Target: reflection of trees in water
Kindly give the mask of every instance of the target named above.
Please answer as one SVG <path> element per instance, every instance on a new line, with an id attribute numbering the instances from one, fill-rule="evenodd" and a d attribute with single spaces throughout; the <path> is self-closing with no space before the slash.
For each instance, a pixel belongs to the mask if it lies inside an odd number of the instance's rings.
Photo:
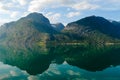
<path id="1" fill-rule="evenodd" d="M 42 73 L 43 72 L 48 69 L 48 68 L 51 63 L 51 62 L 59 64 L 61 64 L 66 60 L 68 64 L 91 71 L 95 71 L 102 70 L 112 65 L 114 65 L 115 66 L 120 64 L 120 46 L 113 46 L 115 45 L 107 46 L 96 46 L 98 45 L 90 46 L 86 45 L 78 46 L 62 45 L 58 45 L 60 46 L 50 47 L 46 48 L 45 46 L 34 46 L 29 49 L 22 47 L 4 47 L 0 47 L 0 60 L 5 63 L 8 64 L 15 66 L 23 70 L 26 70 L 28 73 L 33 75 Z"/>
<path id="2" fill-rule="evenodd" d="M 80 68 L 81 68 L 91 71 L 97 71 L 102 70 L 112 65 L 114 66 L 119 65 L 120 65 L 120 46 L 113 46 L 115 45 L 107 46 L 99 46 L 99 47 L 95 45 L 94 46 L 90 45 L 92 46 L 61 46 L 57 47 L 56 51 L 59 53 L 57 54 L 62 54 L 62 58 L 63 56 L 67 62 L 71 65 L 76 66 Z M 60 52 L 61 50 L 61 53 Z"/>
<path id="3" fill-rule="evenodd" d="M 36 47 L 38 46 L 34 47 L 29 50 L 30 49 L 20 48 L 22 49 L 18 48 L 20 49 L 14 48 L 14 49 L 6 47 L 1 47 L 0 50 L 0 60 L 5 63 L 8 64 L 15 66 L 16 66 L 21 69 L 24 70 L 26 70 L 28 73 L 33 75 L 42 73 L 43 72 L 47 69 L 48 69 L 48 68 L 51 63 L 51 59 L 52 61 L 53 56 L 52 54 L 48 54 L 49 50 L 44 49 L 40 47 Z M 41 50 L 42 49 L 44 50 Z"/>

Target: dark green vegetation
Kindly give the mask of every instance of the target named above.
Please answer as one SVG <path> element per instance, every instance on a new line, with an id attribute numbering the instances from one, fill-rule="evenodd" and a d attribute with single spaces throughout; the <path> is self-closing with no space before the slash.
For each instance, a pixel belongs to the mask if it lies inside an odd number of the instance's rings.
<path id="1" fill-rule="evenodd" d="M 20 69 L 25 70 L 30 74 L 34 75 L 37 74 L 41 73 L 48 69 L 49 65 L 54 62 L 60 64 L 66 61 L 71 65 L 91 71 L 95 71 L 102 70 L 112 65 L 114 66 L 119 65 L 120 65 L 120 53 L 120 46 L 115 46 L 115 42 L 117 45 L 120 41 L 120 23 L 115 21 L 110 21 L 104 18 L 100 17 L 93 16 L 87 17 L 77 21 L 70 23 L 65 27 L 61 24 L 54 24 L 54 28 L 50 23 L 48 19 L 41 14 L 39 13 L 32 13 L 27 16 L 22 18 L 17 21 L 8 23 L 5 24 L 0 27 L 0 61 L 4 62 L 4 63 L 19 67 Z M 74 46 L 69 46 L 72 45 Z"/>
<path id="2" fill-rule="evenodd" d="M 56 24 L 50 24 L 49 20 L 41 14 L 39 13 L 32 13 L 27 16 L 22 18 L 17 21 L 8 23 L 5 24 L 0 27 L 0 44 L 15 46 L 28 47 L 30 48 L 31 45 L 33 45 L 41 43 L 62 43 L 91 43 L 89 44 L 98 43 L 102 44 L 109 43 L 119 43 L 120 41 L 120 23 L 115 21 L 110 21 L 106 19 L 101 17 L 93 16 L 87 17 L 74 22 L 70 23 L 64 28 L 64 25 L 60 23 Z"/>
<path id="3" fill-rule="evenodd" d="M 111 22 L 106 19 L 102 17 L 93 16 L 89 16 L 89 17 L 84 18 L 74 22 L 68 24 L 64 30 L 62 31 L 72 36 L 74 39 L 79 40 L 83 39 L 85 41 L 92 43 L 98 43 L 113 42 L 120 42 L 118 41 L 120 37 L 120 23 L 118 22 L 114 22 L 116 21 Z"/>
<path id="4" fill-rule="evenodd" d="M 81 46 L 72 46 L 68 45 L 70 46 L 59 46 L 55 48 L 56 53 L 60 55 L 61 55 L 62 59 L 65 59 L 63 60 L 67 61 L 68 64 L 79 67 L 80 68 L 90 71 L 101 71 L 111 66 L 115 66 L 120 65 L 120 47 L 119 45 L 115 45 L 107 46 L 103 45 L 99 46 L 95 45 Z"/>
<path id="5" fill-rule="evenodd" d="M 51 60 L 53 60 L 53 56 L 52 52 L 50 55 L 48 51 L 50 51 L 44 47 L 40 47 L 36 46 L 37 47 L 32 47 L 32 50 L 22 47 L 19 47 L 19 50 L 18 48 L 14 49 L 16 48 L 13 49 L 8 47 L 2 46 L 0 46 L 0 61 L 5 63 L 6 64 L 7 64 L 18 67 L 19 68 L 22 70 L 24 70 L 28 72 L 29 74 L 34 75 L 39 74 L 43 72 L 48 69 L 49 65 L 51 64 Z"/>
<path id="6" fill-rule="evenodd" d="M 6 44 L 10 46 L 13 46 L 18 47 L 16 46 L 20 47 L 18 46 L 25 47 L 30 47 L 30 46 L 35 44 L 40 41 L 46 42 L 44 41 L 49 40 L 51 40 L 52 34 L 56 34 L 57 33 L 56 30 L 55 30 L 52 28 L 50 23 L 48 19 L 43 16 L 42 14 L 36 13 L 32 13 L 27 16 L 22 18 L 15 22 L 7 23 L 0 27 L 0 44 L 5 44 L 6 46 Z"/>
<path id="7" fill-rule="evenodd" d="M 83 69 L 90 71 L 100 71 L 105 69 L 111 66 L 115 66 L 120 65 L 120 46 L 118 45 L 113 45 L 109 46 L 103 45 L 99 46 L 95 45 L 85 45 L 79 46 L 73 45 L 75 46 L 67 45 L 58 45 L 60 46 L 48 47 L 40 46 L 32 47 L 32 50 L 30 50 L 25 48 L 17 49 L 12 49 L 8 47 L 1 46 L 0 49 L 0 61 L 4 62 L 6 64 L 13 65 L 11 66 L 16 66 L 22 70 L 26 70 L 29 74 L 34 75 L 42 73 L 47 70 L 50 64 L 53 63 L 61 64 L 65 61 L 69 64 L 73 66 L 76 66 Z"/>

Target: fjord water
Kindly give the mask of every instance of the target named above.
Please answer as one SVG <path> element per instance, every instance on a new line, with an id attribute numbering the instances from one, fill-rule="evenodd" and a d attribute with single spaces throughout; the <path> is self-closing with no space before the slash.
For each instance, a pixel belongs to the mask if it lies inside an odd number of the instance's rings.
<path id="1" fill-rule="evenodd" d="M 0 80 L 120 80 L 120 45 L 61 45 L 51 46 L 44 45 L 40 46 L 32 46 L 28 48 L 29 47 L 14 47 L 4 46 L 0 46 Z"/>

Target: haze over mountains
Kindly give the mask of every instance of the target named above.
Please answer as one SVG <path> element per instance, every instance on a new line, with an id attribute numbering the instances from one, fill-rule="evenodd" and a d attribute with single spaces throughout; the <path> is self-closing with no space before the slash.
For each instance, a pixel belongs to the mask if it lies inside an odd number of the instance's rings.
<path id="1" fill-rule="evenodd" d="M 62 23 L 55 24 L 51 24 L 49 20 L 46 17 L 39 13 L 32 13 L 28 15 L 27 16 L 22 18 L 17 21 L 8 23 L 5 24 L 0 27 L 0 43 L 10 45 L 19 44 L 19 46 L 31 46 L 28 44 L 33 44 L 38 42 L 38 43 L 42 41 L 44 42 L 51 41 L 58 41 L 62 42 L 67 41 L 79 41 L 96 42 L 108 42 L 119 41 L 120 37 L 120 22 L 114 21 L 110 21 L 102 17 L 96 16 L 92 16 L 86 17 L 77 21 L 69 23 L 68 24 L 65 28 Z"/>
<path id="2" fill-rule="evenodd" d="M 55 23 L 57 24 L 52 24 L 52 27 L 59 32 L 63 30 L 65 27 L 62 23 Z"/>

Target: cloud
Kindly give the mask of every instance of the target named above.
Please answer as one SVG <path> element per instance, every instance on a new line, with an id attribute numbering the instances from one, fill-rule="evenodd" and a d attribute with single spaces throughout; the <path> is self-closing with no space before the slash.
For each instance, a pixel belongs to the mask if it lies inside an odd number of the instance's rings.
<path id="1" fill-rule="evenodd" d="M 95 4 L 91 4 L 85 1 L 79 3 L 77 3 L 73 5 L 71 5 L 72 8 L 76 10 L 91 10 L 99 8 L 100 6 Z"/>
<path id="2" fill-rule="evenodd" d="M 19 76 L 21 74 L 19 74 L 15 71 L 11 70 L 10 73 L 12 76 Z"/>
<path id="3" fill-rule="evenodd" d="M 5 24 L 3 23 L 9 22 L 15 20 L 19 18 L 23 15 L 24 11 L 22 12 L 21 13 L 22 9 L 23 11 L 22 4 L 26 4 L 25 3 L 24 1 L 26 1 L 27 4 L 27 0 L 10 0 L 11 1 L 5 0 L 1 0 L 0 3 L 0 25 Z M 20 3 L 20 1 L 21 1 L 21 2 Z M 20 6 L 20 4 L 21 4 L 21 5 Z M 25 9 L 25 8 L 24 7 L 24 9 Z M 19 16 L 18 17 L 18 15 L 19 15 Z"/>
<path id="4" fill-rule="evenodd" d="M 0 63 L 0 80 L 15 80 L 19 78 L 19 80 L 28 80 L 26 79 L 29 75 L 30 76 L 26 71 L 21 70 L 18 68 L 17 67 L 6 64 L 5 64 L 1 62 Z M 33 78 L 33 80 L 34 80 L 34 79 Z M 35 80 L 36 80 L 36 79 L 35 78 Z"/>
<path id="5" fill-rule="evenodd" d="M 73 17 L 81 15 L 80 14 L 80 12 L 69 12 L 67 15 L 68 18 L 72 18 Z"/>
<path id="6" fill-rule="evenodd" d="M 5 75 L 0 75 L 0 80 L 2 80 L 9 77 L 11 75 L 7 74 L 3 74 Z"/>
<path id="7" fill-rule="evenodd" d="M 64 7 L 71 8 L 75 10 L 79 11 L 83 10 L 81 11 L 86 10 L 106 10 L 107 9 L 112 10 L 116 10 L 120 9 L 119 7 L 120 5 L 120 0 L 114 0 L 104 1 L 104 2 L 101 0 L 83 0 L 85 1 L 81 0 L 56 0 L 58 1 L 54 0 L 29 0 L 28 3 L 30 2 L 30 5 L 28 7 L 28 11 L 31 12 L 35 12 L 44 10 L 53 8 L 57 8 L 60 7 L 60 8 Z"/>
<path id="8" fill-rule="evenodd" d="M 28 80 L 41 80 L 36 76 L 30 76 L 29 75 Z"/>
<path id="9" fill-rule="evenodd" d="M 57 1 L 54 0 L 32 0 L 30 3 L 29 8 L 28 6 L 28 11 L 33 12 L 39 11 L 47 7 L 48 9 L 52 4 L 53 4 Z M 49 7 L 48 7 L 48 6 L 49 6 Z"/>
<path id="10" fill-rule="evenodd" d="M 17 11 L 13 12 L 12 12 L 10 16 L 12 18 L 16 18 L 20 13 Z"/>
<path id="11" fill-rule="evenodd" d="M 99 7 L 98 5 L 92 4 L 86 1 L 77 0 L 79 1 L 71 0 L 56 0 L 58 1 L 54 0 L 32 0 L 30 3 L 29 8 L 28 6 L 28 11 L 33 12 L 39 11 L 45 9 L 46 8 L 50 8 L 63 7 L 67 7 L 72 8 L 76 10 L 82 10 L 91 9 L 95 9 Z"/>
<path id="12" fill-rule="evenodd" d="M 16 20 L 22 16 L 26 16 L 25 15 L 31 12 L 42 12 L 46 14 L 47 12 L 47 16 L 51 21 L 52 22 L 56 22 L 60 21 L 59 22 L 63 21 L 63 23 L 67 23 L 67 18 L 78 16 L 83 12 L 91 10 L 92 10 L 96 11 L 95 10 L 99 11 L 100 10 L 105 11 L 109 10 L 110 11 L 116 10 L 120 10 L 120 0 L 108 0 L 103 2 L 103 0 L 0 0 L 0 17 L 3 19 Z M 61 15 L 66 16 L 67 16 L 66 20 L 57 20 L 60 19 Z M 1 24 L 4 22 L 1 20 L 0 24 Z M 53 13 L 48 15 L 49 12 L 51 12 Z M 69 19 L 68 21 L 70 21 Z"/>
<path id="13" fill-rule="evenodd" d="M 55 23 L 59 22 L 59 20 L 61 16 L 61 14 L 60 13 L 56 13 L 50 12 L 44 15 L 48 18 L 49 18 L 49 19 L 51 23 Z"/>
<path id="14" fill-rule="evenodd" d="M 101 6 L 101 8 L 99 9 L 103 10 L 107 10 L 105 11 L 110 10 L 108 11 L 120 10 L 120 0 L 109 0 L 108 2 L 104 2 L 104 4 L 102 1 L 98 2 L 102 4 L 100 4 Z"/>
<path id="15" fill-rule="evenodd" d="M 28 6 L 28 11 L 33 12 L 39 11 L 42 7 L 44 7 L 45 3 L 44 6 L 43 4 L 41 5 L 42 2 L 38 1 L 40 0 L 36 1 L 38 0 L 33 0 L 32 2 L 31 0 L 29 7 Z"/>
<path id="16" fill-rule="evenodd" d="M 22 6 L 25 6 L 28 2 L 29 4 L 28 0 L 12 0 L 12 3 L 17 3 Z M 31 0 L 29 0 L 29 1 L 30 1 Z"/>
<path id="17" fill-rule="evenodd" d="M 0 62 L 0 69 L 5 69 L 10 68 L 10 66 L 6 64 L 6 65 L 2 62 Z"/>
<path id="18" fill-rule="evenodd" d="M 4 4 L 0 2 L 0 13 L 4 13 L 5 14 L 10 12 L 8 9 L 8 7 L 4 5 Z"/>
<path id="19" fill-rule="evenodd" d="M 68 74 L 72 76 L 76 76 L 74 75 L 78 76 L 81 76 L 80 72 L 75 72 L 72 70 L 68 70 L 66 71 L 67 73 Z"/>
<path id="20" fill-rule="evenodd" d="M 27 0 L 16 0 L 20 3 L 19 4 L 23 6 L 27 4 Z"/>
<path id="21" fill-rule="evenodd" d="M 6 14 L 12 14 L 10 13 L 16 10 L 19 11 L 21 8 L 22 7 L 17 4 L 13 2 L 6 2 L 6 0 L 5 1 L 1 1 L 0 4 L 0 15 L 1 13 Z"/>

